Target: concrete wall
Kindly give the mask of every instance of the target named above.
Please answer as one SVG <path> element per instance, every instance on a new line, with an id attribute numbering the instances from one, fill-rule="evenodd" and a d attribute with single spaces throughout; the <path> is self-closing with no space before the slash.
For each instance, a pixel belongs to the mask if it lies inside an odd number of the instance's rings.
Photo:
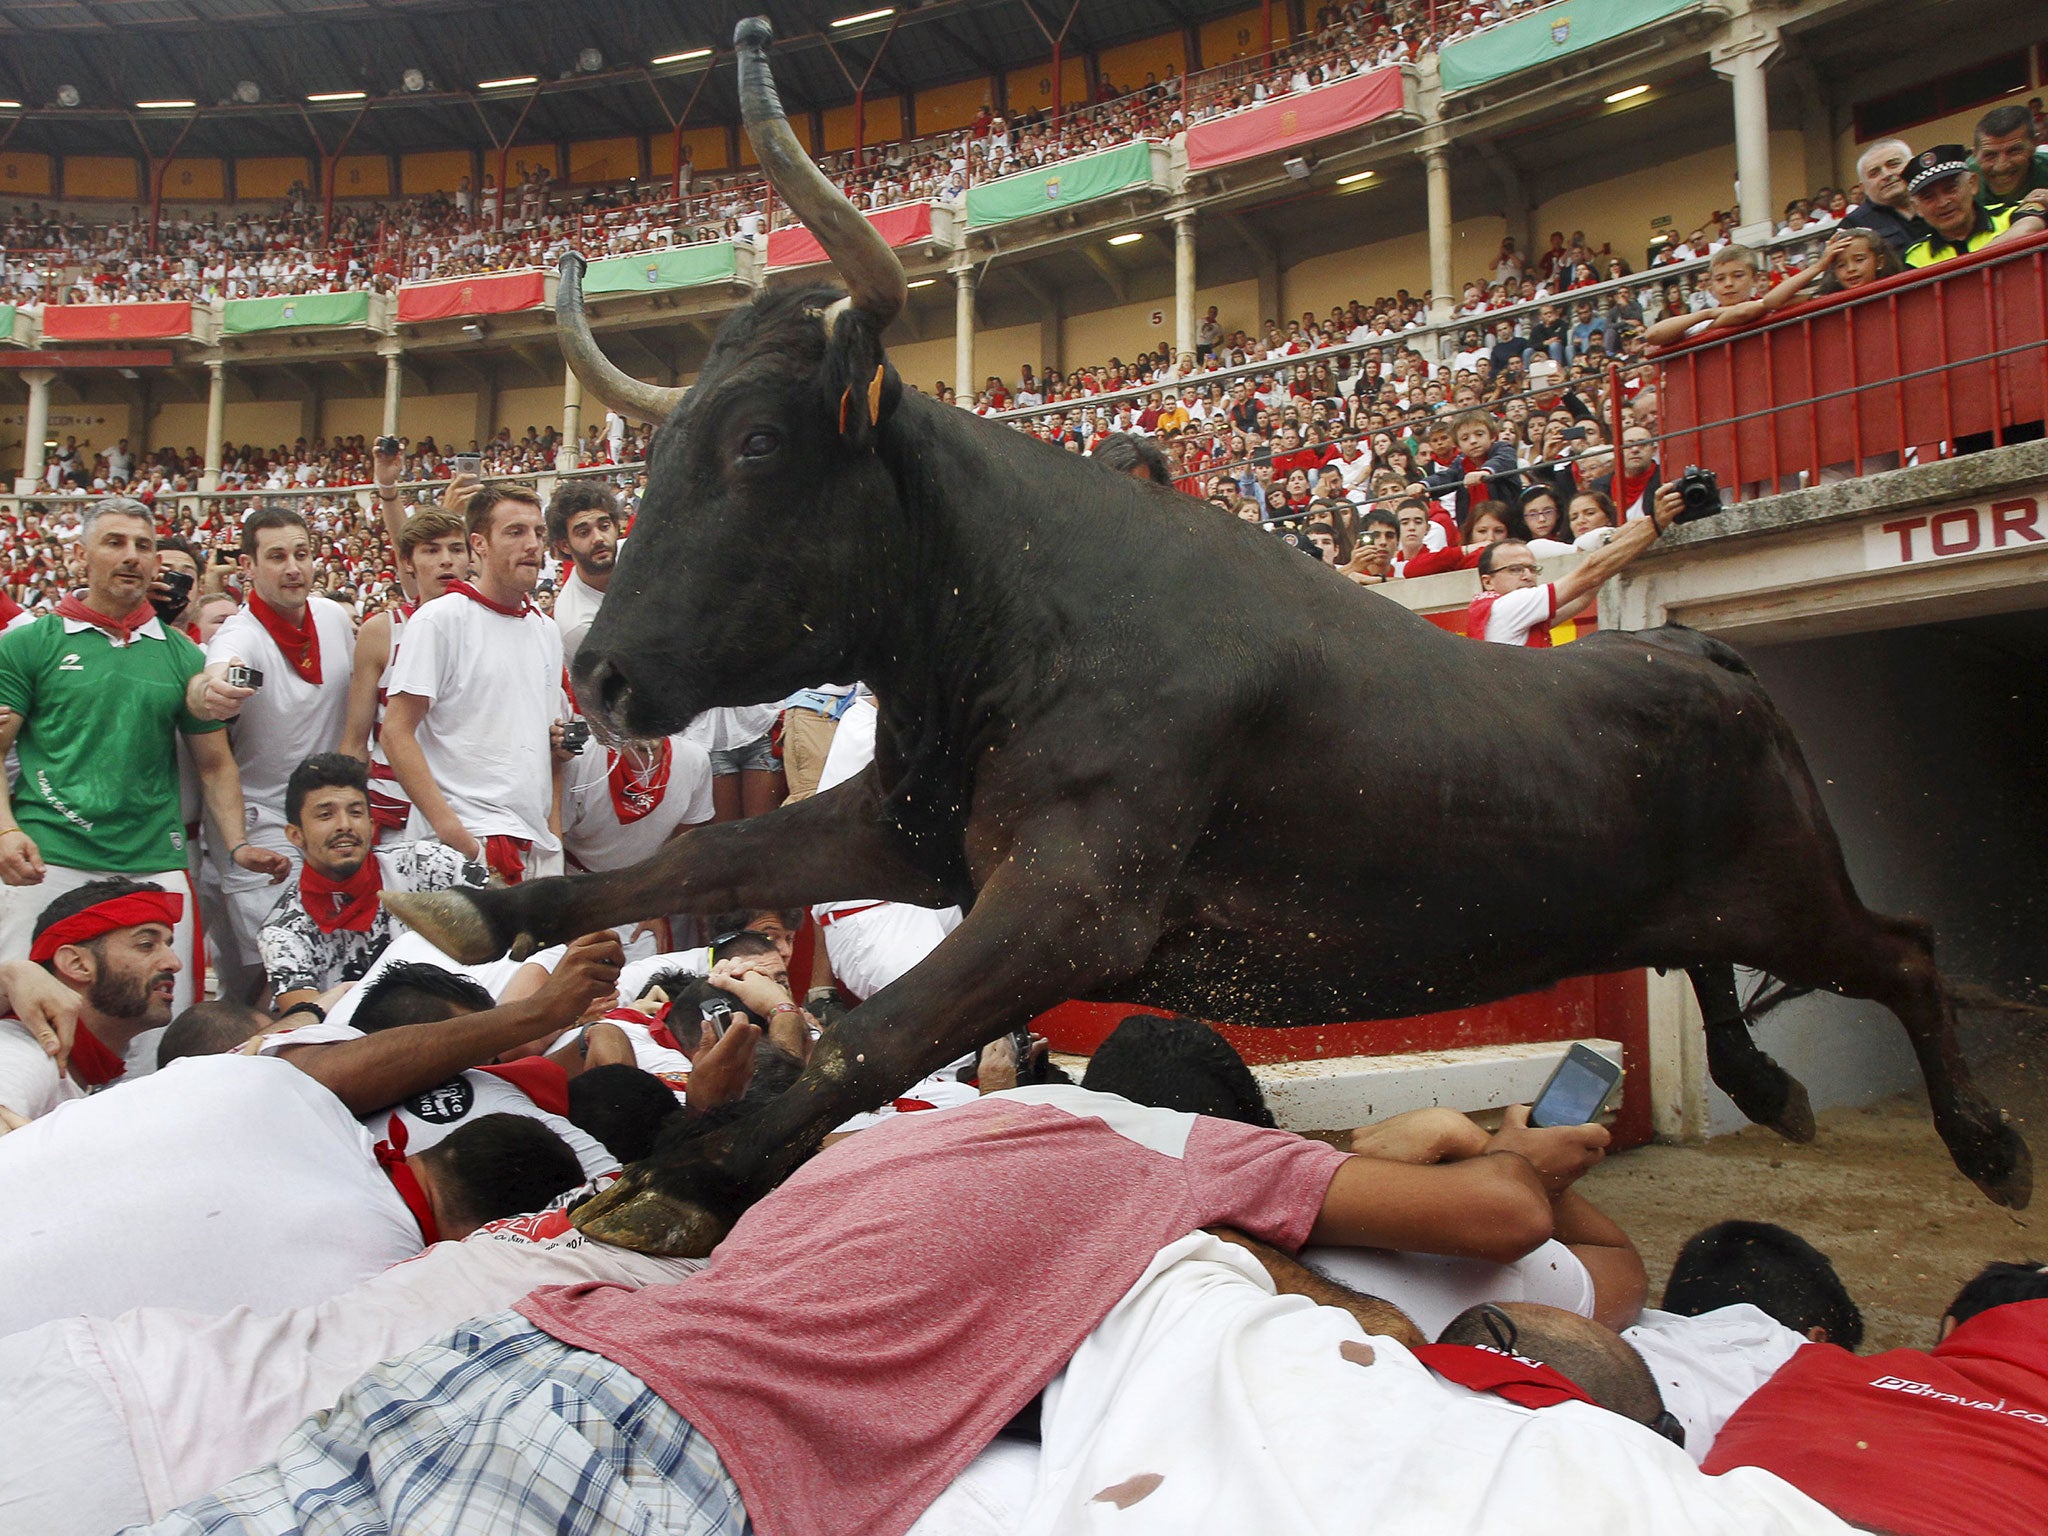
<path id="1" fill-rule="evenodd" d="M 1732 143 L 1561 194 L 1539 205 L 1533 219 L 1538 249 L 1547 248 L 1549 232 L 1584 230 L 1594 248 L 1607 242 L 1634 267 L 1641 267 L 1650 237 L 1666 228 L 1682 236 L 1703 225 L 1715 210 L 1735 207 L 1735 150 Z M 1809 194 L 1802 137 L 1794 128 L 1771 133 L 1772 200 L 1774 216 L 1793 198 Z M 1454 268 L 1462 280 L 1475 274 L 1462 259 Z M 1669 225 L 1657 226 L 1658 218 L 1669 218 Z"/>

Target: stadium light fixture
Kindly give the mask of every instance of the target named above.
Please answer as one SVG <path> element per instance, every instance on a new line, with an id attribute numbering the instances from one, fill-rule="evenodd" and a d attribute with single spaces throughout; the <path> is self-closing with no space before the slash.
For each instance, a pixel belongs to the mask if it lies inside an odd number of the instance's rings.
<path id="1" fill-rule="evenodd" d="M 887 19 L 896 13 L 896 7 L 886 7 L 832 20 L 830 26 L 836 29 L 842 29 L 870 22 Z"/>
<path id="2" fill-rule="evenodd" d="M 1120 234 L 1110 237 L 1107 243 L 1112 246 L 1121 246 L 1136 243 L 1144 238 L 1143 233 L 1134 231 Z"/>
<path id="3" fill-rule="evenodd" d="M 22 102 L 11 100 L 0 100 L 0 110 L 5 110 L 9 111 L 20 110 L 22 106 Z"/>
<path id="4" fill-rule="evenodd" d="M 906 285 L 908 289 L 918 289 L 933 286 L 936 282 L 935 278 L 926 277 L 909 281 Z"/>
<path id="5" fill-rule="evenodd" d="M 1648 93 L 1650 86 L 1646 84 L 1638 84 L 1606 95 L 1603 99 L 1605 104 L 1614 105 L 1638 98 Z"/>
<path id="6" fill-rule="evenodd" d="M 366 99 L 367 93 L 360 90 L 311 93 L 305 99 L 310 103 L 334 103 L 356 101 Z"/>
<path id="7" fill-rule="evenodd" d="M 139 110 L 150 110 L 191 109 L 197 105 L 193 100 L 175 99 L 138 101 L 135 105 Z"/>
<path id="8" fill-rule="evenodd" d="M 528 75 L 526 76 L 510 77 L 480 82 L 478 86 L 479 90 L 490 90 L 533 85 L 538 83 L 538 76 Z"/>
<path id="9" fill-rule="evenodd" d="M 657 66 L 682 63 L 709 57 L 713 51 L 707 47 L 699 47 L 665 55 L 654 58 L 651 63 Z"/>
<path id="10" fill-rule="evenodd" d="M 1366 170 L 1337 178 L 1334 184 L 1339 187 L 1351 186 L 1360 184 L 1376 178 L 1376 171 Z"/>

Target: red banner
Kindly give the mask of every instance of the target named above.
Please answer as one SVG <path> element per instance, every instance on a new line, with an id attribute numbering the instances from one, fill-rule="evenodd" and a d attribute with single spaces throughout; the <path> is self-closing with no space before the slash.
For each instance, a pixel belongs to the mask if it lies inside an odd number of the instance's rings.
<path id="1" fill-rule="evenodd" d="M 881 210 L 866 217 L 890 247 L 899 247 L 931 234 L 931 204 L 920 202 Z M 828 259 L 819 243 L 809 230 L 797 225 L 770 231 L 765 259 L 770 268 L 798 267 L 822 263 Z"/>
<path id="2" fill-rule="evenodd" d="M 163 339 L 189 336 L 193 330 L 193 306 L 188 302 L 160 302 L 156 303 L 134 303 L 50 305 L 43 309 L 42 334 L 49 341 L 89 341 Z"/>
<path id="3" fill-rule="evenodd" d="M 397 318 L 401 323 L 415 323 L 477 315 L 515 312 L 538 307 L 545 302 L 544 272 L 538 270 L 484 275 L 400 287 Z"/>
<path id="4" fill-rule="evenodd" d="M 1399 111 L 1403 105 L 1403 81 L 1400 69 L 1387 68 L 1279 99 L 1264 105 L 1195 125 L 1185 136 L 1188 169 L 1197 170 L 1247 159 L 1306 144 Z"/>

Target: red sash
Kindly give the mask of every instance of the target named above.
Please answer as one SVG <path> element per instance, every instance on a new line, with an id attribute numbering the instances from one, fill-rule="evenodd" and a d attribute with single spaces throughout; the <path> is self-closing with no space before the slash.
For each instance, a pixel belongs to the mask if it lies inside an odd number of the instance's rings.
<path id="1" fill-rule="evenodd" d="M 517 838 L 504 834 L 492 834 L 483 839 L 485 860 L 488 866 L 509 884 L 519 884 L 524 878 L 526 857 L 533 845 L 530 839 Z"/>
<path id="2" fill-rule="evenodd" d="M 307 914 L 323 933 L 334 933 L 338 928 L 366 934 L 372 929 L 378 909 L 378 895 L 382 888 L 380 866 L 372 854 L 365 858 L 357 872 L 346 881 L 335 881 L 318 873 L 308 861 L 303 864 L 299 884 L 300 897 Z"/>
<path id="3" fill-rule="evenodd" d="M 299 625 L 293 625 L 262 599 L 252 586 L 248 604 L 249 610 L 276 644 L 285 660 L 305 682 L 317 685 L 322 681 L 320 649 L 315 616 L 309 600 Z"/>

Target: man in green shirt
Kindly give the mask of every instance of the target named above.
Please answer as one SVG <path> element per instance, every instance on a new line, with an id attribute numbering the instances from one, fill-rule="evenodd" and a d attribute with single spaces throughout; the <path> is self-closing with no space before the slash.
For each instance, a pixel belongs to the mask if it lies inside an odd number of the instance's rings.
<path id="1" fill-rule="evenodd" d="M 248 845 L 240 778 L 221 726 L 248 694 L 205 674 L 204 654 L 183 633 L 164 627 L 148 603 L 158 564 L 156 529 L 150 511 L 139 502 L 115 497 L 88 508 L 80 537 L 88 581 L 84 594 L 67 596 L 54 613 L 0 636 L 0 752 L 18 749 L 22 769 L 12 795 L 0 789 L 0 959 L 26 955 L 37 916 L 51 900 L 93 881 L 121 875 L 144 880 L 186 898 L 175 941 L 182 963 L 174 1012 L 190 1004 L 206 968 L 194 945 L 196 894 L 189 876 L 174 743 L 183 734 L 198 770 L 207 813 L 242 867 L 282 879 L 290 863 L 276 852 Z"/>

